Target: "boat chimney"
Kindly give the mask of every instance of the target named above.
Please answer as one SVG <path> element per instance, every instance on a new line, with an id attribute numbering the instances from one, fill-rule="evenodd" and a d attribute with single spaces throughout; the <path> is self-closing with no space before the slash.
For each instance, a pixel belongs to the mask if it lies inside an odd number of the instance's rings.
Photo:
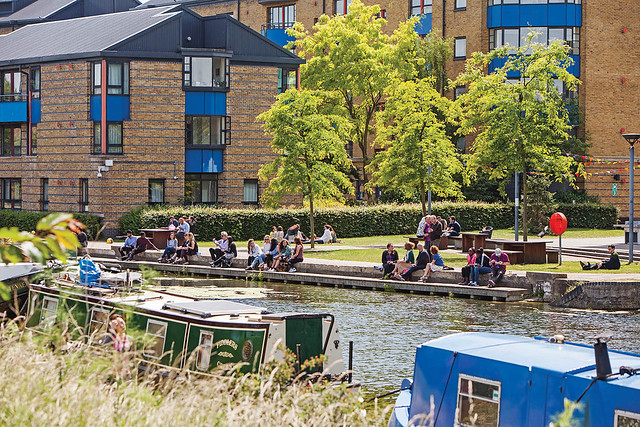
<path id="1" fill-rule="evenodd" d="M 596 362 L 596 378 L 601 380 L 607 378 L 612 372 L 609 358 L 607 345 L 605 341 L 602 340 L 606 337 L 596 337 L 597 342 L 594 345 L 595 356 Z"/>

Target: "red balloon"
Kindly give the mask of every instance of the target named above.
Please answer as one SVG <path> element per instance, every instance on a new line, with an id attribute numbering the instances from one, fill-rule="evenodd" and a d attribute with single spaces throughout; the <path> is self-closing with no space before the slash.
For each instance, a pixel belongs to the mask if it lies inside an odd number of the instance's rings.
<path id="1" fill-rule="evenodd" d="M 567 227 L 567 220 L 564 214 L 559 212 L 556 212 L 551 216 L 550 221 L 550 228 L 552 232 L 556 235 L 561 235 L 566 231 Z"/>

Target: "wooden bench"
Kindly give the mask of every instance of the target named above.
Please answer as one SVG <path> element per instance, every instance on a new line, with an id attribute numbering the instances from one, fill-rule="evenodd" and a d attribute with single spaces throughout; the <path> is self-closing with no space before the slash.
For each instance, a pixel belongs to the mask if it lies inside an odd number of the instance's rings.
<path id="1" fill-rule="evenodd" d="M 419 243 L 425 244 L 424 243 L 424 239 L 420 237 L 414 236 L 404 236 L 405 239 L 414 244 L 415 247 Z M 448 239 L 451 237 L 443 236 L 442 236 L 439 243 L 439 247 L 437 247 L 441 250 L 447 249 L 449 244 Z"/>
<path id="2" fill-rule="evenodd" d="M 547 263 L 558 263 L 559 261 L 559 250 L 557 249 L 547 249 L 546 252 L 547 259 Z"/>
<path id="3" fill-rule="evenodd" d="M 454 248 L 460 250 L 462 249 L 462 237 L 460 236 L 448 236 L 448 241 L 453 244 Z"/>

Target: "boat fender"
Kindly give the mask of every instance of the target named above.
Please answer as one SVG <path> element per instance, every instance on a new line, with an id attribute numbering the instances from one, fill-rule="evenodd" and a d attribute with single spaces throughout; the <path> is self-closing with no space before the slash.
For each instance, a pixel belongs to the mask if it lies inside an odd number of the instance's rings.
<path id="1" fill-rule="evenodd" d="M 549 338 L 548 342 L 551 343 L 560 344 L 564 344 L 565 337 L 561 334 L 557 334 L 550 338 Z"/>

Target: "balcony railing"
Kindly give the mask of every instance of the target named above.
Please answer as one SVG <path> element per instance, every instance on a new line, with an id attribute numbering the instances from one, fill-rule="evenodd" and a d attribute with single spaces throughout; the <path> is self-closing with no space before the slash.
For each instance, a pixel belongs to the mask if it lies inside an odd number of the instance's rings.
<path id="1" fill-rule="evenodd" d="M 276 29 L 285 29 L 289 28 L 293 26 L 295 22 L 281 22 L 277 23 L 270 23 L 262 24 L 261 29 L 261 33 L 264 34 L 267 30 Z"/>
<path id="2" fill-rule="evenodd" d="M 0 102 L 17 102 L 24 101 L 26 100 L 24 95 L 19 93 L 14 93 L 12 94 L 8 94 L 0 95 Z"/>

